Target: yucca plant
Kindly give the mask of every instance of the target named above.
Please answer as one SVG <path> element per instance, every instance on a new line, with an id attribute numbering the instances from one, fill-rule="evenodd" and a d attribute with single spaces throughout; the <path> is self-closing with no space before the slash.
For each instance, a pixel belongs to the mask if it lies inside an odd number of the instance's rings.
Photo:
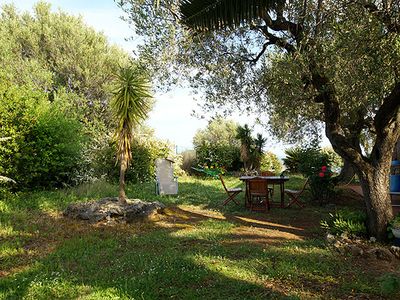
<path id="1" fill-rule="evenodd" d="M 251 147 L 253 143 L 253 140 L 251 136 L 251 130 L 248 126 L 246 123 L 243 127 L 238 125 L 236 138 L 240 140 L 241 144 L 240 153 L 241 159 L 244 165 L 244 170 L 247 171 L 251 168 L 250 163 L 251 163 L 250 159 Z"/>
<path id="2" fill-rule="evenodd" d="M 150 102 L 152 97 L 150 91 L 150 85 L 148 81 L 139 70 L 133 67 L 120 68 L 115 80 L 115 87 L 112 100 L 111 105 L 117 124 L 115 135 L 117 143 L 117 160 L 120 164 L 119 189 L 119 200 L 121 204 L 126 204 L 125 181 L 125 173 L 132 159 L 131 144 L 134 126 L 138 124 L 145 119 L 150 109 Z"/>

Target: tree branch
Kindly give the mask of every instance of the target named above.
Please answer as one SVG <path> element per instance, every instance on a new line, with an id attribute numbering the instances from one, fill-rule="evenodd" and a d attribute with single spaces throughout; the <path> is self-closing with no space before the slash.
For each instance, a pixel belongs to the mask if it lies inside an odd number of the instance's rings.
<path id="1" fill-rule="evenodd" d="M 319 71 L 317 63 L 312 58 L 309 65 L 311 76 L 311 81 L 318 93 L 315 99 L 315 102 L 324 104 L 324 114 L 326 135 L 329 139 L 335 151 L 345 158 L 349 161 L 357 164 L 359 168 L 364 169 L 368 168 L 369 166 L 362 154 L 360 147 L 356 147 L 350 143 L 350 139 L 344 135 L 344 131 L 340 124 L 340 118 L 341 118 L 339 102 L 336 98 L 336 92 L 334 86 L 325 75 L 321 75 L 325 73 Z"/>
<path id="2" fill-rule="evenodd" d="M 384 5 L 384 6 L 383 10 L 381 10 L 373 3 L 365 1 L 361 1 L 366 9 L 367 9 L 369 13 L 375 16 L 384 24 L 385 24 L 389 32 L 396 33 L 400 33 L 400 25 L 399 20 L 397 20 L 392 18 L 388 11 L 391 9 L 391 5 Z"/>
<path id="3" fill-rule="evenodd" d="M 278 37 L 274 35 L 268 31 L 269 26 L 257 26 L 256 28 L 260 30 L 261 30 L 264 35 L 268 40 L 267 44 L 268 42 L 271 46 L 273 44 L 285 49 L 288 53 L 293 54 L 297 51 L 295 46 L 294 46 L 285 39 L 283 38 Z"/>
<path id="4" fill-rule="evenodd" d="M 258 61 L 265 52 L 268 46 L 274 44 L 270 42 L 265 42 L 267 43 L 264 43 L 262 50 L 258 53 L 256 57 L 252 59 L 246 58 L 244 59 L 247 61 L 251 63 L 252 64 L 254 64 L 258 62 Z"/>
<path id="5" fill-rule="evenodd" d="M 380 163 L 381 153 L 388 151 L 391 152 L 393 151 L 392 146 L 400 137 L 400 81 L 394 87 L 390 94 L 384 99 L 383 103 L 378 111 L 375 116 L 374 121 L 374 125 L 376 132 L 376 138 L 374 146 L 371 153 L 371 157 L 376 163 Z"/>

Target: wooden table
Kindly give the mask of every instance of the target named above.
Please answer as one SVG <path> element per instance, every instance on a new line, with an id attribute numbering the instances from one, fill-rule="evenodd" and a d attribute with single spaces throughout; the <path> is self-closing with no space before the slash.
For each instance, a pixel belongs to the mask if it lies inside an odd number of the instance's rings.
<path id="1" fill-rule="evenodd" d="M 241 176 L 239 179 L 244 182 L 245 182 L 246 186 L 246 192 L 245 196 L 246 200 L 246 205 L 249 198 L 248 191 L 249 180 L 255 178 L 265 180 L 267 185 L 268 184 L 279 185 L 280 187 L 281 200 L 280 207 L 284 209 L 284 183 L 290 179 L 288 177 L 274 176 Z"/>

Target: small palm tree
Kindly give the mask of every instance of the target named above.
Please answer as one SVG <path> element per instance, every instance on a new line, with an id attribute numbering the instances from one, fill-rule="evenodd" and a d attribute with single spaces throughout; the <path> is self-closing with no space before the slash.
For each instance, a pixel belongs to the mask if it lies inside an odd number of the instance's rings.
<path id="1" fill-rule="evenodd" d="M 253 156 L 253 164 L 254 168 L 258 171 L 260 171 L 261 164 L 261 160 L 263 153 L 263 149 L 267 140 L 267 139 L 262 136 L 262 134 L 258 133 L 256 138 L 254 141 L 254 148 L 252 158 Z"/>
<path id="2" fill-rule="evenodd" d="M 126 67 L 120 69 L 115 81 L 115 88 L 111 105 L 117 124 L 115 136 L 117 141 L 117 159 L 120 163 L 119 192 L 119 200 L 121 204 L 126 204 L 125 183 L 125 173 L 132 159 L 131 148 L 131 143 L 133 135 L 133 129 L 136 124 L 145 119 L 150 109 L 150 101 L 152 97 L 150 93 L 150 85 L 146 78 L 134 67 Z"/>
<path id="3" fill-rule="evenodd" d="M 241 144 L 240 153 L 242 162 L 243 162 L 245 171 L 247 171 L 252 168 L 249 164 L 250 160 L 251 147 L 253 143 L 253 140 L 251 136 L 251 130 L 246 123 L 243 127 L 239 126 L 237 129 L 237 133 L 236 138 L 240 140 Z"/>

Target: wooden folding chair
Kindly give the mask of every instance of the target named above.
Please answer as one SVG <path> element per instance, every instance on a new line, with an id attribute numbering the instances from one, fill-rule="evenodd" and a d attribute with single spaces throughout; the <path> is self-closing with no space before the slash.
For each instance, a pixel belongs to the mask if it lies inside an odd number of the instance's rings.
<path id="1" fill-rule="evenodd" d="M 284 193 L 288 195 L 291 201 L 289 203 L 287 207 L 287 208 L 295 204 L 297 204 L 299 207 L 304 208 L 304 203 L 299 199 L 302 194 L 306 188 L 307 185 L 309 181 L 309 178 L 307 178 L 307 179 L 301 190 L 298 190 L 284 189 Z"/>
<path id="2" fill-rule="evenodd" d="M 270 209 L 269 198 L 269 194 L 267 182 L 265 179 L 261 179 L 253 178 L 255 179 L 250 179 L 248 182 L 248 193 L 250 208 L 251 211 L 265 211 L 265 212 Z"/>
<path id="3" fill-rule="evenodd" d="M 225 183 L 221 174 L 219 174 L 219 177 L 224 188 L 228 196 L 228 197 L 223 203 L 224 206 L 231 201 L 233 201 L 235 204 L 240 205 L 234 198 L 241 192 L 242 192 L 242 189 L 240 188 L 234 188 L 228 189 L 225 184 Z"/>
<path id="4" fill-rule="evenodd" d="M 261 176 L 276 176 L 274 175 L 276 174 L 271 171 L 262 171 L 260 172 Z M 270 188 L 269 186 L 268 189 L 270 196 L 271 200 L 273 198 L 274 190 L 274 184 L 272 184 Z"/>

